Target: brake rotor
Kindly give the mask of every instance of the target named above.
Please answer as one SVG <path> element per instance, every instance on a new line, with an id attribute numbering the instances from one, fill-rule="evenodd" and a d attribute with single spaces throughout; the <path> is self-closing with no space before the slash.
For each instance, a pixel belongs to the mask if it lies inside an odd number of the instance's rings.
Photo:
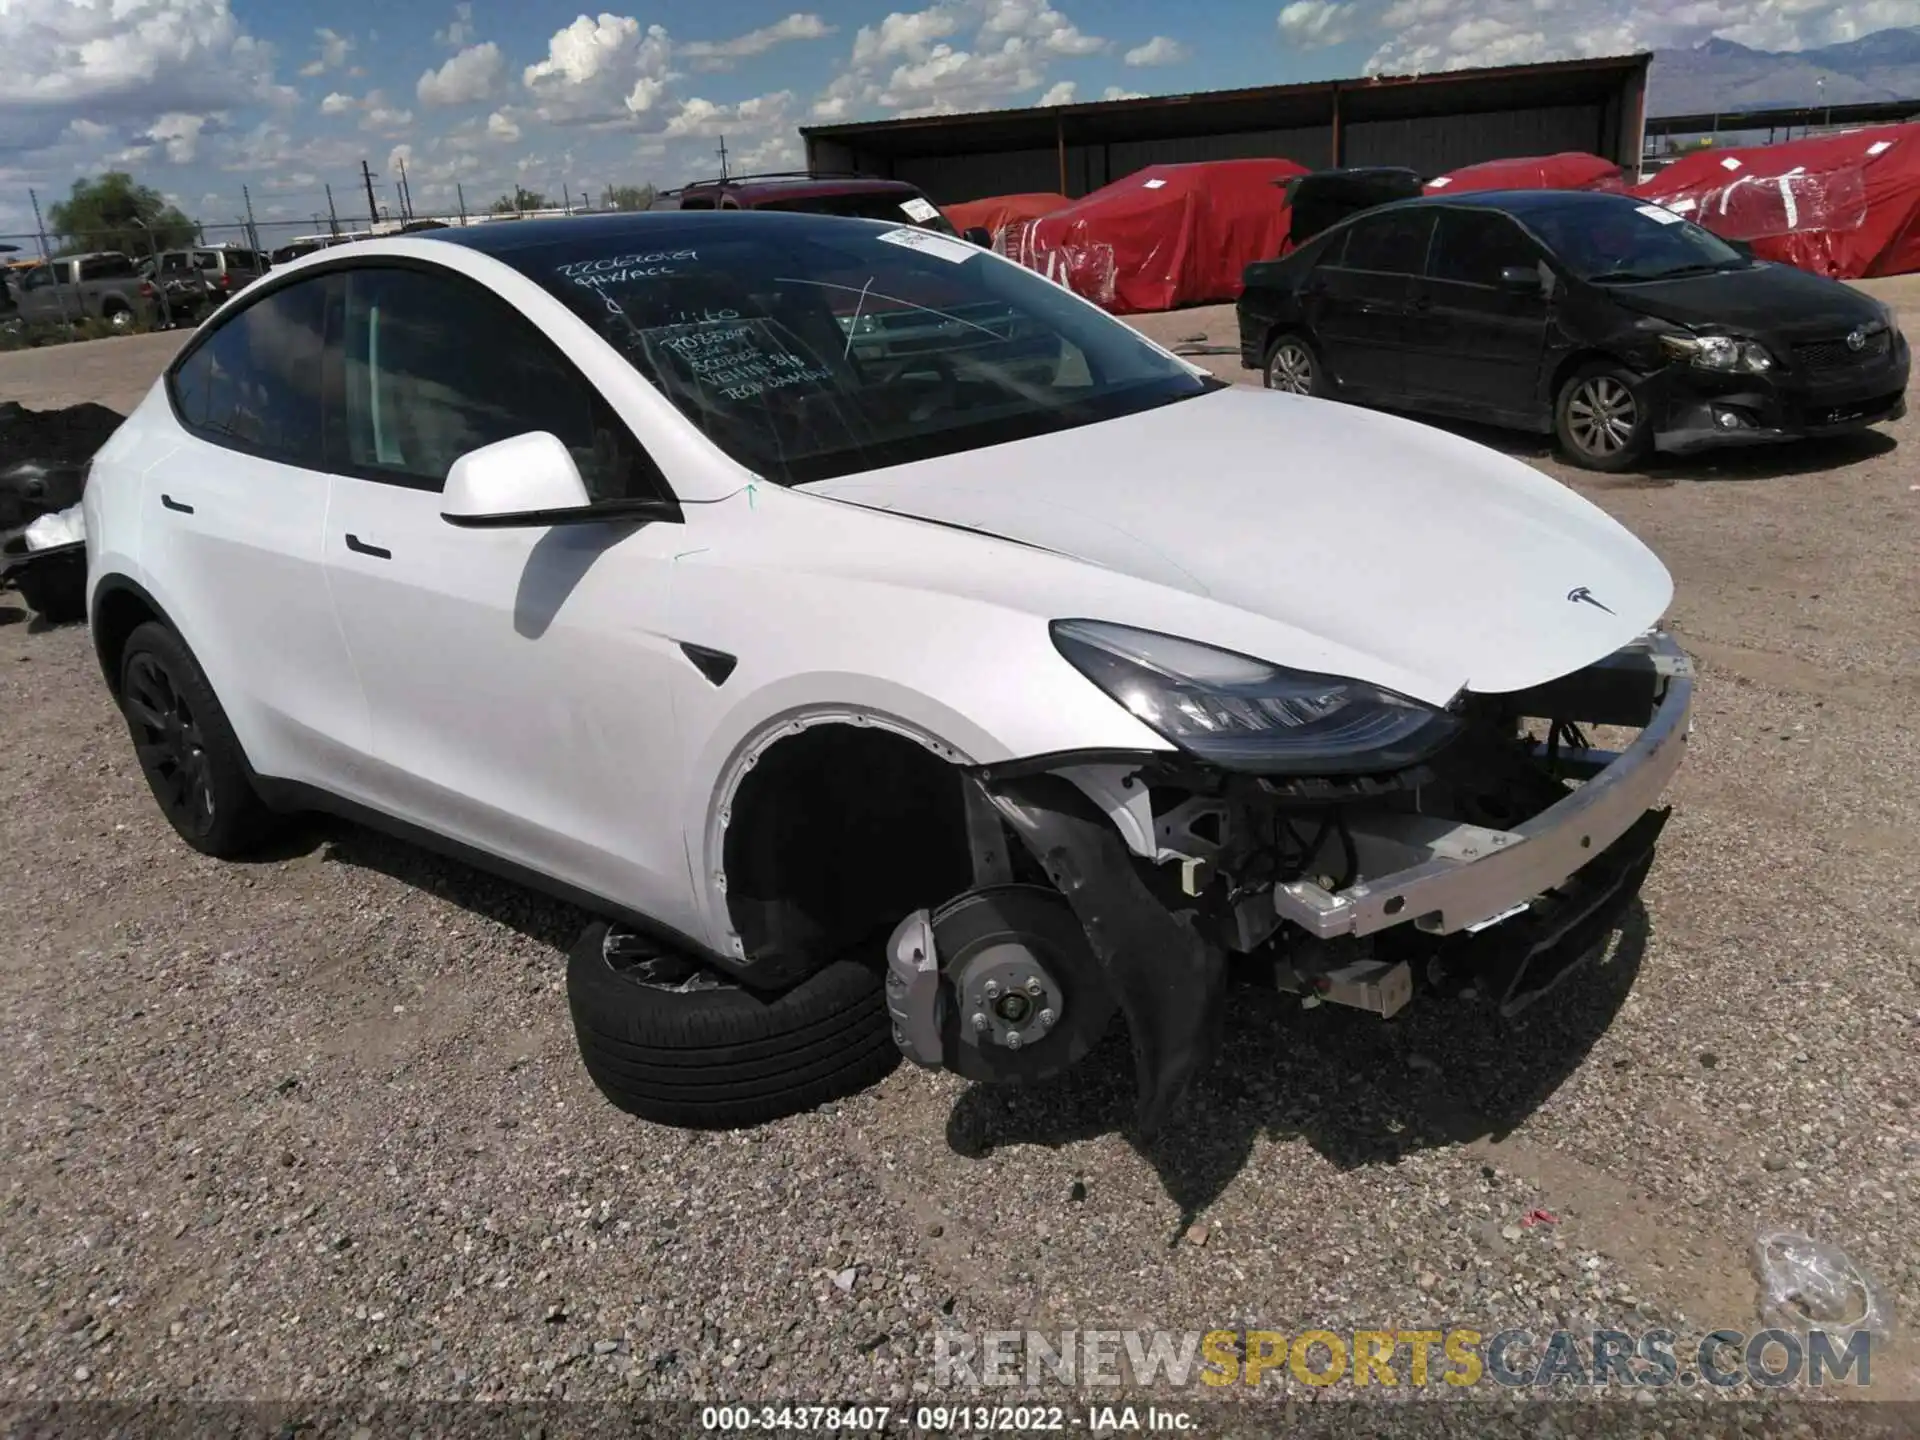
<path id="1" fill-rule="evenodd" d="M 933 913 L 931 923 L 946 989 L 941 1008 L 942 1037 L 948 1067 L 969 1079 L 991 1083 L 1020 1083 L 1046 1079 L 1076 1064 L 1102 1038 L 1117 1005 L 1080 923 L 1066 899 L 1052 888 L 1009 884 L 968 891 Z"/>

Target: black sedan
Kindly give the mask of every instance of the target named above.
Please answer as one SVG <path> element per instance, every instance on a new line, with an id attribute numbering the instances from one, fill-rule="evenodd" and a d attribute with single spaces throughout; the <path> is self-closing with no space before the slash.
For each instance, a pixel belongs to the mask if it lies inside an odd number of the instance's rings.
<path id="1" fill-rule="evenodd" d="M 1569 458 L 1588 468 L 1617 472 L 1649 454 L 1855 430 L 1904 415 L 1910 351 L 1890 308 L 1839 282 L 1755 258 L 1668 210 L 1617 193 L 1521 191 L 1412 199 L 1371 209 L 1334 227 L 1280 260 L 1249 265 L 1238 313 L 1243 365 L 1262 370 L 1270 388 L 1556 433 Z"/>

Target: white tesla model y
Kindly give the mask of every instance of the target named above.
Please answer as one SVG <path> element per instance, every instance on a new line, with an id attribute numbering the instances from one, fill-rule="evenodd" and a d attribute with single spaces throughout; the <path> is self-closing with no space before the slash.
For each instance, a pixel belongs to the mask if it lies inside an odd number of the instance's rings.
<path id="1" fill-rule="evenodd" d="M 749 1124 L 873 1082 L 901 1055 L 984 1081 L 1030 1081 L 1074 1064 L 1120 1014 L 1137 1057 L 1141 1128 L 1156 1129 L 1209 1053 L 1230 976 L 1389 1014 L 1431 988 L 1473 989 L 1511 1011 L 1539 999 L 1607 934 L 1646 874 L 1688 728 L 1691 668 L 1660 626 L 1672 583 L 1657 557 L 1609 516 L 1525 465 L 1433 428 L 1314 399 L 1223 384 L 1053 283 L 985 250 L 913 227 L 794 214 L 674 213 L 491 224 L 331 249 L 277 269 L 211 317 L 95 460 L 86 491 L 90 623 L 102 666 L 162 810 L 189 845 L 235 855 L 289 811 L 333 809 L 571 898 L 597 915 L 569 961 L 571 1012 L 591 1075 L 616 1104 L 675 1124 Z M 1614 751 L 1588 744 L 1590 726 L 1624 727 Z"/>

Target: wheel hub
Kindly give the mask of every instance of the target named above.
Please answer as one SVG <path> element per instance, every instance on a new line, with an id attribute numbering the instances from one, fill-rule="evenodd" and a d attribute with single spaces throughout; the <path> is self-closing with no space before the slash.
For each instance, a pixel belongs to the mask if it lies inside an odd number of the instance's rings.
<path id="1" fill-rule="evenodd" d="M 1014 1051 L 1040 1040 L 1056 1025 L 1064 1012 L 1064 991 L 1028 947 L 1011 940 L 986 947 L 966 960 L 953 979 L 961 1013 L 967 1019 L 960 1032 L 964 1041 L 978 1045 L 995 1044 Z"/>

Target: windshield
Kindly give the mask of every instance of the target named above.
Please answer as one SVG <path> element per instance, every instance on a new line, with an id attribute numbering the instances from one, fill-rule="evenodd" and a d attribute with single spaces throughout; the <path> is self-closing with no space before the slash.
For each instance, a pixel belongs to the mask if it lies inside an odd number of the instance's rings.
<path id="1" fill-rule="evenodd" d="M 802 217 L 712 216 L 660 222 L 618 232 L 506 252 L 501 256 L 565 301 L 723 451 L 772 482 L 801 484 L 1096 423 L 1219 388 L 1043 277 L 961 241 L 914 228 Z"/>
<path id="2" fill-rule="evenodd" d="M 1752 263 L 1738 251 L 1708 231 L 1657 205 L 1608 203 L 1529 211 L 1521 218 L 1577 277 L 1596 283 L 1627 283 L 1740 268 Z"/>
<path id="3" fill-rule="evenodd" d="M 754 205 L 753 209 L 807 213 L 873 220 L 896 224 L 906 222 L 950 236 L 957 233 L 941 211 L 922 196 L 898 191 L 865 192 L 822 194 L 790 199 L 767 200 Z"/>

